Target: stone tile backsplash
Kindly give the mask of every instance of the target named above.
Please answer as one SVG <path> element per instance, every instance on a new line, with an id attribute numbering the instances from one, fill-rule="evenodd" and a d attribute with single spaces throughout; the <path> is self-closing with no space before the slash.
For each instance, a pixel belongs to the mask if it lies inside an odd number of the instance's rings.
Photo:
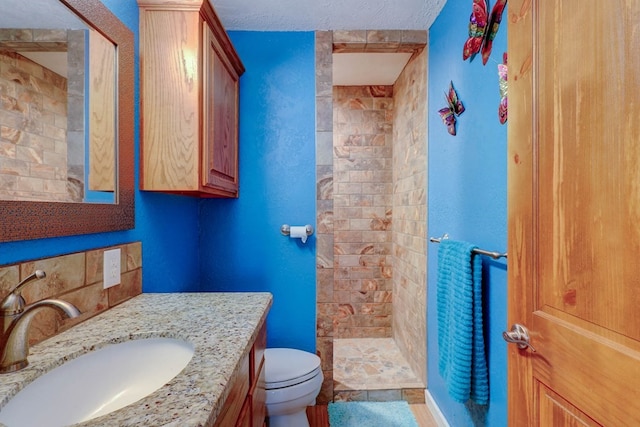
<path id="1" fill-rule="evenodd" d="M 49 298 L 62 299 L 75 305 L 83 313 L 77 319 L 65 319 L 55 310 L 41 310 L 34 318 L 30 327 L 29 340 L 30 344 L 38 343 L 127 300 L 142 293 L 142 260 L 141 241 L 126 244 L 24 262 L 0 267 L 0 297 L 4 297 L 21 280 L 39 269 L 45 271 L 47 277 L 29 283 L 23 290 L 22 294 L 28 304 Z M 121 248 L 121 284 L 103 290 L 103 252 L 107 250 Z"/>

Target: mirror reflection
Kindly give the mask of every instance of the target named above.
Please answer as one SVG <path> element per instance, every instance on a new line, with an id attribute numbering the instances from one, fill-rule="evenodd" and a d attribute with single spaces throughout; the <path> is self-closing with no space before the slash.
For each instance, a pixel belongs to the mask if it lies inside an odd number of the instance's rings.
<path id="1" fill-rule="evenodd" d="M 116 50 L 114 45 L 64 6 L 59 0 L 9 0 L 0 17 L 0 200 L 95 203 L 116 203 L 117 170 Z"/>

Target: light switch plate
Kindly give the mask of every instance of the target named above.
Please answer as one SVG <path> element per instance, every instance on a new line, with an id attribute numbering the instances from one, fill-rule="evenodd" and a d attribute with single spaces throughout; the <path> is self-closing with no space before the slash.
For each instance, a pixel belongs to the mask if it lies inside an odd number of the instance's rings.
<path id="1" fill-rule="evenodd" d="M 104 251 L 103 268 L 103 279 L 104 289 L 111 287 L 120 283 L 121 271 L 121 249 L 114 249 L 110 250 Z"/>

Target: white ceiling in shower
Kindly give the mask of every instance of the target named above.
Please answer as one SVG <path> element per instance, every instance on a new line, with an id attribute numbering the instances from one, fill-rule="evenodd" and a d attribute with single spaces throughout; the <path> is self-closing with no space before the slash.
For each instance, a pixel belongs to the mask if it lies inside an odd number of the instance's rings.
<path id="1" fill-rule="evenodd" d="M 333 85 L 338 86 L 375 85 L 393 85 L 407 63 L 411 57 L 412 53 L 333 53 Z"/>

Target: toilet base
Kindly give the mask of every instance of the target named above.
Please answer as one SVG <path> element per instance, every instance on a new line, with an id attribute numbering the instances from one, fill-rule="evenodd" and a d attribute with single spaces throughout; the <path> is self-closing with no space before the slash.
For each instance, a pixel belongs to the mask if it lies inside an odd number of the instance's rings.
<path id="1" fill-rule="evenodd" d="M 271 427 L 309 427 L 310 425 L 306 413 L 306 408 L 301 411 L 291 414 L 276 416 L 270 416 L 268 425 Z"/>

